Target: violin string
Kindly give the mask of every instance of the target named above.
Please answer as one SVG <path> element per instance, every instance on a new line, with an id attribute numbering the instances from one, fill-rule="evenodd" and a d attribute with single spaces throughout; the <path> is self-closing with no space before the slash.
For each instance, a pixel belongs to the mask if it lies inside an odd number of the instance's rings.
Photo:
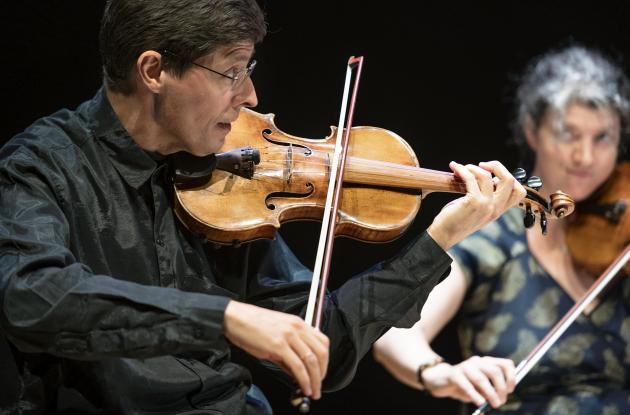
<path id="1" fill-rule="evenodd" d="M 409 169 L 411 170 L 418 169 L 418 167 L 392 163 L 376 160 L 363 159 L 350 157 L 349 160 L 355 165 L 363 164 L 363 165 L 375 163 L 379 163 L 384 164 L 390 167 L 397 168 Z M 300 160 L 300 163 L 305 164 L 312 164 L 326 166 L 330 163 L 326 161 L 320 161 L 325 157 L 317 157 L 318 154 L 324 154 L 328 155 L 328 153 L 317 151 L 312 151 L 313 155 L 307 156 L 303 156 L 305 154 L 293 153 L 294 156 L 302 156 L 308 160 Z M 261 154 L 270 155 L 285 155 L 288 151 L 281 149 L 275 149 L 271 151 L 260 152 Z M 261 160 L 261 163 L 286 163 L 286 161 Z M 437 173 L 444 173 L 448 175 L 451 173 L 435 171 Z M 358 161 L 363 160 L 365 161 Z"/>
<path id="2" fill-rule="evenodd" d="M 277 170 L 271 170 L 266 172 L 258 170 L 252 177 L 261 182 L 266 182 L 270 183 L 277 182 L 284 182 L 288 179 L 284 175 L 280 176 L 276 174 Z M 386 174 L 382 174 L 383 177 L 386 177 L 390 185 L 395 187 L 396 183 L 400 185 L 397 187 L 408 187 L 408 182 L 404 180 L 397 180 L 390 175 Z M 300 175 L 303 177 L 312 177 L 318 175 L 322 177 L 326 177 L 328 175 L 322 171 L 299 171 Z M 268 174 L 273 173 L 275 174 Z"/>
<path id="3" fill-rule="evenodd" d="M 346 169 L 351 172 L 356 171 L 369 171 L 372 176 L 386 176 L 390 184 L 394 185 L 397 181 L 401 187 L 406 187 L 406 179 L 418 173 L 430 174 L 434 178 L 441 177 L 451 181 L 454 177 L 453 173 L 394 163 L 384 161 L 350 157 Z M 265 146 L 257 149 L 262 149 L 263 160 L 256 166 L 255 175 L 259 180 L 272 181 L 283 181 L 287 180 L 284 174 L 279 175 L 278 171 L 286 172 L 287 159 L 275 159 L 271 156 L 287 156 L 289 148 L 277 148 L 277 146 Z M 306 156 L 302 148 L 292 153 L 292 174 L 300 176 L 327 175 L 325 168 L 329 167 L 329 153 L 322 151 L 310 150 L 310 155 Z M 379 172 L 377 167 L 386 168 L 385 172 Z M 408 177 L 396 178 L 397 174 Z M 273 167 L 281 165 L 281 170 Z M 313 170 L 308 168 L 320 168 L 324 168 Z"/>
<path id="4" fill-rule="evenodd" d="M 420 167 L 384 162 L 376 160 L 370 160 L 353 158 L 349 158 L 348 166 L 347 169 L 351 170 L 357 167 L 374 167 L 379 165 L 390 170 L 412 172 L 423 172 L 434 175 L 439 175 L 449 177 L 453 176 L 453 173 L 439 171 L 437 170 L 425 169 Z M 324 161 L 312 160 L 302 160 L 298 161 L 294 159 L 293 162 L 294 164 L 304 165 L 312 167 L 326 167 L 330 164 Z M 261 162 L 256 168 L 257 170 L 263 168 L 264 165 L 286 165 L 286 161 L 282 160 L 268 160 L 261 161 Z M 309 171 L 299 170 L 302 172 L 308 173 Z"/>
<path id="5" fill-rule="evenodd" d="M 384 164 L 391 168 L 405 170 L 414 170 L 421 169 L 426 171 L 430 171 L 428 169 L 424 169 L 420 167 L 386 162 L 384 161 L 355 158 L 350 156 L 349 159 L 353 165 L 370 165 L 374 163 L 379 163 Z M 283 149 L 276 146 L 265 146 L 256 148 L 254 148 L 259 150 L 264 149 L 267 151 L 261 151 L 261 154 L 272 155 L 278 154 L 279 155 L 283 155 L 287 154 L 288 147 Z M 307 156 L 296 151 L 292 152 L 294 157 L 299 156 L 315 160 L 318 160 L 318 155 L 321 154 L 330 155 L 327 152 L 309 149 L 312 154 L 313 155 Z M 326 166 L 330 163 L 326 161 L 310 161 L 301 160 L 300 164 L 311 164 L 320 166 Z M 434 170 L 430 170 L 431 173 L 451 176 L 453 173 Z M 283 164 L 287 161 L 281 161 L 261 160 L 261 163 L 276 163 Z M 319 157 L 319 159 L 323 159 L 325 157 Z M 357 160 L 365 160 L 364 162 Z M 302 149 L 302 147 L 298 147 L 297 148 Z"/>

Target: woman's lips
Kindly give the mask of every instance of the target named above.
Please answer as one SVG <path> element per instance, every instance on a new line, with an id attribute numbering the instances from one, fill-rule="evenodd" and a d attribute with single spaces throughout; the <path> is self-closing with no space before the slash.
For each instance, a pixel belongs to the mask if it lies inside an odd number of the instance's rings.
<path id="1" fill-rule="evenodd" d="M 569 170 L 568 173 L 572 176 L 574 176 L 580 178 L 587 178 L 591 176 L 591 174 L 589 171 L 585 170 Z"/>

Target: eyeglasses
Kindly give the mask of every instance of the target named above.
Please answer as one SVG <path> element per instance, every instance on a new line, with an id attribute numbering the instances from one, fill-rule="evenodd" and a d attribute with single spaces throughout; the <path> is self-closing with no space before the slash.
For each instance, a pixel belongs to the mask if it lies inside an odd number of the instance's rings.
<path id="1" fill-rule="evenodd" d="M 195 62 L 190 62 L 194 65 L 231 80 L 231 86 L 232 90 L 239 88 L 243 83 L 252 73 L 255 68 L 257 61 L 255 60 L 251 60 L 246 67 L 240 70 L 233 70 L 233 74 L 227 74 L 217 71 Z"/>
<path id="2" fill-rule="evenodd" d="M 228 74 L 217 71 L 195 62 L 189 62 L 196 66 L 231 80 L 231 89 L 234 90 L 240 87 L 243 83 L 247 77 L 250 77 L 257 64 L 257 60 L 251 60 L 246 67 L 240 70 L 233 70 L 232 74 Z M 179 56 L 167 50 L 162 50 L 161 53 L 170 55 L 175 56 Z"/>

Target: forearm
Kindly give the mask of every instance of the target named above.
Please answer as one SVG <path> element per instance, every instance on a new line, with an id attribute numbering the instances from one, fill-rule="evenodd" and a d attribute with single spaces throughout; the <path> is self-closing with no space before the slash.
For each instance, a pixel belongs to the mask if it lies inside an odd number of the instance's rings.
<path id="1" fill-rule="evenodd" d="M 425 233 L 393 259 L 379 264 L 360 275 L 349 280 L 341 287 L 327 296 L 322 327 L 322 332 L 330 338 L 330 362 L 324 388 L 329 391 L 341 388 L 352 379 L 359 361 L 370 349 L 373 343 L 392 326 L 410 327 L 419 319 L 421 307 L 432 289 L 448 271 L 452 259 Z M 304 313 L 310 281 L 292 277 L 309 271 L 296 261 L 293 255 L 280 239 L 274 242 L 253 244 L 255 258 L 264 258 L 263 267 L 258 268 L 258 273 L 244 300 L 266 308 L 295 314 Z"/>
<path id="2" fill-rule="evenodd" d="M 418 369 L 421 365 L 434 360 L 439 357 L 433 350 L 417 324 L 410 329 L 402 329 L 392 328 L 382 337 L 375 344 L 373 350 L 375 360 L 380 363 L 397 379 L 401 382 L 411 387 L 418 389 L 423 389 L 418 380 Z"/>
<path id="3" fill-rule="evenodd" d="M 438 355 L 429 345 L 457 311 L 463 299 L 466 289 L 466 281 L 459 265 L 455 260 L 451 266 L 451 273 L 431 291 L 422 311 L 422 319 L 410 329 L 392 329 L 376 342 L 374 349 L 375 359 L 382 364 L 400 381 L 414 388 L 421 388 L 418 378 L 418 369 L 421 365 L 436 361 Z"/>
<path id="4" fill-rule="evenodd" d="M 107 357 L 147 357 L 189 350 L 204 350 L 222 337 L 223 314 L 228 298 L 183 292 L 175 289 L 147 286 L 114 279 L 106 276 L 93 275 L 84 267 L 77 263 L 61 268 L 42 268 L 26 273 L 24 268 L 7 266 L 9 262 L 17 263 L 6 252 L 0 259 L 0 266 L 6 278 L 2 290 L 2 328 L 17 347 L 28 352 L 43 352 L 76 359 L 93 359 Z"/>
<path id="5" fill-rule="evenodd" d="M 354 373 L 356 365 L 379 337 L 392 326 L 401 327 L 411 327 L 419 318 L 421 309 L 429 293 L 449 269 L 451 260 L 437 244 L 426 233 L 393 260 L 384 263 L 349 281 L 331 295 L 324 332 L 331 338 L 331 373 L 338 364 L 342 370 L 338 377 L 349 381 Z M 337 332 L 345 334 L 340 337 Z M 337 327 L 343 325 L 342 330 Z"/>

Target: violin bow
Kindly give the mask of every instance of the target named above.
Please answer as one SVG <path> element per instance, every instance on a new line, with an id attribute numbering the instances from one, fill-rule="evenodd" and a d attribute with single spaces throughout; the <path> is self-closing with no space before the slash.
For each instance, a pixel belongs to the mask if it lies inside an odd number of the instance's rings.
<path id="1" fill-rule="evenodd" d="M 515 381 L 517 385 L 529 372 L 535 365 L 586 308 L 602 291 L 614 278 L 621 269 L 627 263 L 630 258 L 630 244 L 624 250 L 602 274 L 565 315 L 547 334 L 543 339 L 516 368 L 516 377 Z M 483 415 L 490 405 L 486 401 L 476 409 L 472 415 Z"/>
<path id="2" fill-rule="evenodd" d="M 320 330 L 331 263 L 333 245 L 342 185 L 354 112 L 363 62 L 363 57 L 355 57 L 351 56 L 348 61 L 335 147 L 333 158 L 331 163 L 327 194 L 317 252 L 305 318 L 306 323 Z M 298 390 L 290 402 L 302 413 L 308 413 L 310 409 L 310 399 L 306 397 Z M 350 86 L 352 77 L 352 73 L 356 68 L 356 73 L 349 107 L 346 119 L 346 111 Z"/>

